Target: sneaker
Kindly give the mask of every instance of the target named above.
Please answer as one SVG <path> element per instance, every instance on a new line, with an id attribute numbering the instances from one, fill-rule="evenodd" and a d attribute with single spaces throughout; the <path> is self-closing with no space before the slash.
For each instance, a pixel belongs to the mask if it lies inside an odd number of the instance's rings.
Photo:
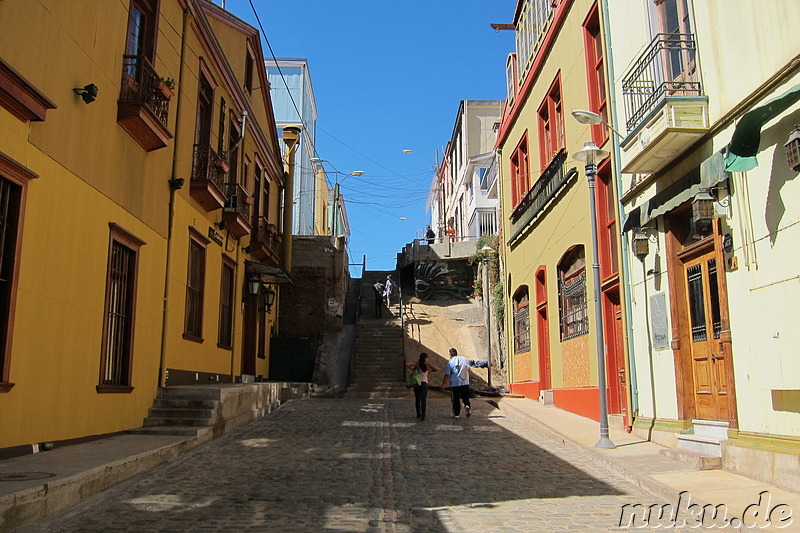
<path id="1" fill-rule="evenodd" d="M 459 417 L 459 415 L 451 414 L 451 418 L 453 418 L 458 419 Z"/>
<path id="2" fill-rule="evenodd" d="M 466 417 L 470 417 L 471 413 L 471 406 L 465 406 L 466 413 Z"/>

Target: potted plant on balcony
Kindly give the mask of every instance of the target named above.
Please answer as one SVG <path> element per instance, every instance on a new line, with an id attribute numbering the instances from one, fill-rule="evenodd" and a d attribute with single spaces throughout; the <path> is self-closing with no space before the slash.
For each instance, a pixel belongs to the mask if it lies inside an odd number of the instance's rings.
<path id="1" fill-rule="evenodd" d="M 227 151 L 222 150 L 217 154 L 217 158 L 215 162 L 215 165 L 220 172 L 227 173 L 230 169 L 230 165 L 227 160 Z"/>
<path id="2" fill-rule="evenodd" d="M 170 100 L 174 96 L 175 83 L 174 79 L 170 77 L 166 78 L 156 78 L 154 81 L 154 88 L 160 92 L 166 100 Z"/>

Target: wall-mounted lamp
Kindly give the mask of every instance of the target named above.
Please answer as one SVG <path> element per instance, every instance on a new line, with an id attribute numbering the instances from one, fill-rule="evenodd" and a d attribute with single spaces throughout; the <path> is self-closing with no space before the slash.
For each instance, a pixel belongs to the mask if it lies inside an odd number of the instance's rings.
<path id="1" fill-rule="evenodd" d="M 632 250 L 635 256 L 641 261 L 649 254 L 649 238 L 645 231 L 641 228 L 639 228 L 633 238 L 632 245 Z"/>
<path id="2" fill-rule="evenodd" d="M 788 141 L 785 146 L 788 164 L 791 169 L 796 172 L 800 172 L 800 125 L 796 125 L 794 130 L 790 135 Z"/>
<path id="3" fill-rule="evenodd" d="M 98 94 L 98 87 L 94 84 L 89 84 L 81 88 L 74 88 L 73 91 L 82 98 L 85 103 L 88 104 L 94 101 Z"/>
<path id="4" fill-rule="evenodd" d="M 711 224 L 714 217 L 714 205 L 715 199 L 708 189 L 704 189 L 696 194 L 692 202 L 692 219 L 698 233 L 705 234 L 711 229 Z"/>
<path id="5" fill-rule="evenodd" d="M 255 276 L 250 277 L 247 283 L 247 288 L 249 296 L 257 296 L 260 290 L 261 286 L 261 280 L 258 276 L 254 275 Z"/>
<path id="6" fill-rule="evenodd" d="M 263 291 L 264 300 L 265 306 L 265 311 L 269 312 L 271 308 L 274 303 L 276 297 L 276 293 L 270 285 L 265 285 Z"/>

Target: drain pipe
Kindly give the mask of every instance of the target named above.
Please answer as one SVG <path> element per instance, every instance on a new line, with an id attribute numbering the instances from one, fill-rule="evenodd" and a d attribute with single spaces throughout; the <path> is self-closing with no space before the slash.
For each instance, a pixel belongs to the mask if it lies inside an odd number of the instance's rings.
<path id="1" fill-rule="evenodd" d="M 614 171 L 615 185 L 617 191 L 618 227 L 621 238 L 622 271 L 621 296 L 628 296 L 631 290 L 631 285 L 628 241 L 622 231 L 624 208 L 621 200 L 622 182 L 621 173 L 619 167 L 621 158 L 620 145 L 620 138 L 616 135 L 612 135 L 613 142 L 615 173 Z M 634 350 L 633 327 L 632 316 L 628 297 L 621 301 L 626 302 L 624 315 L 626 323 L 625 333 L 627 342 L 629 374 L 628 378 L 632 412 L 628 422 L 632 427 L 633 415 L 638 414 L 639 409 L 638 388 Z M 616 103 L 614 64 L 612 50 L 608 0 L 601 0 L 602 4 L 601 8 L 603 16 L 603 30 L 606 41 L 608 77 L 611 84 L 609 95 L 611 114 L 611 124 L 618 125 L 618 119 Z"/>
<path id="2" fill-rule="evenodd" d="M 181 40 L 180 63 L 177 84 L 177 91 L 175 133 L 173 141 L 173 154 L 171 172 L 169 183 L 170 192 L 168 210 L 168 225 L 163 298 L 162 324 L 160 353 L 159 376 L 159 387 L 166 387 L 167 375 L 167 361 L 166 352 L 170 305 L 170 278 L 173 250 L 173 232 L 175 208 L 175 199 L 177 191 L 183 187 L 185 179 L 177 177 L 179 162 L 178 151 L 182 119 L 182 83 L 185 65 L 186 36 L 187 28 L 191 17 L 188 5 L 183 11 L 183 19 Z"/>

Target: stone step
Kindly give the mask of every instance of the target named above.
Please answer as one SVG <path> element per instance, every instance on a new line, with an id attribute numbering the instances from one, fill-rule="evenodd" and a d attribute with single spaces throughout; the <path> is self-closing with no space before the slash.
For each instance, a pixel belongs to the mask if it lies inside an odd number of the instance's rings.
<path id="1" fill-rule="evenodd" d="M 163 435 L 186 436 L 197 436 L 201 433 L 209 430 L 208 428 L 179 426 L 151 426 L 128 430 L 124 433 L 132 434 L 147 435 Z"/>
<path id="2" fill-rule="evenodd" d="M 675 460 L 689 464 L 700 470 L 713 470 L 722 468 L 722 461 L 721 457 L 707 455 L 693 451 L 669 448 L 659 450 L 659 453 Z"/>
<path id="3" fill-rule="evenodd" d="M 722 457 L 722 452 L 721 441 L 728 440 L 712 436 L 688 434 L 679 434 L 677 437 L 678 445 L 678 449 L 695 452 L 706 455 L 717 457 Z"/>
<path id="4" fill-rule="evenodd" d="M 168 409 L 214 409 L 219 405 L 219 401 L 213 400 L 197 400 L 187 399 L 165 398 L 156 398 L 154 401 L 153 408 Z"/>
<path id="5" fill-rule="evenodd" d="M 703 435 L 715 437 L 722 439 L 727 439 L 728 435 L 729 423 L 724 421 L 698 420 L 693 420 L 693 433 L 696 435 Z"/>
<path id="6" fill-rule="evenodd" d="M 149 418 L 149 417 L 144 420 L 144 427 L 182 426 L 189 427 L 208 427 L 210 424 L 210 418 L 198 418 L 194 419 L 190 418 L 168 417 Z"/>
<path id="7" fill-rule="evenodd" d="M 158 408 L 154 407 L 149 409 L 149 418 L 162 418 L 201 419 L 209 420 L 214 416 L 214 409 L 192 408 Z"/>

